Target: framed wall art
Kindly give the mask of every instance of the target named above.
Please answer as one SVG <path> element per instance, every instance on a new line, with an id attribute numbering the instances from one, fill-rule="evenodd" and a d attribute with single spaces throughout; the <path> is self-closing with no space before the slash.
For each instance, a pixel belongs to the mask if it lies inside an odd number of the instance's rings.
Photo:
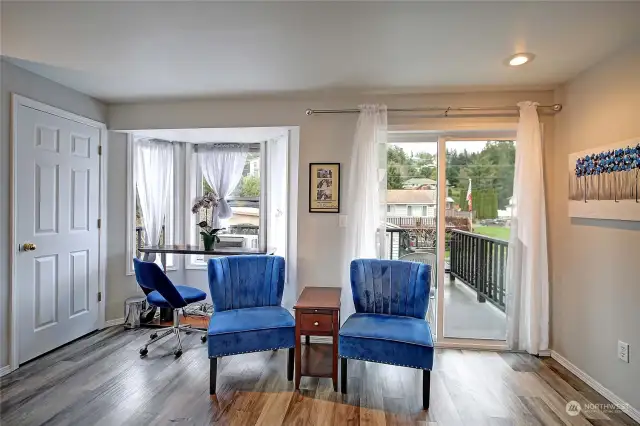
<path id="1" fill-rule="evenodd" d="M 310 163 L 309 169 L 310 175 L 310 193 L 309 212 L 314 213 L 340 213 L 340 163 Z"/>
<path id="2" fill-rule="evenodd" d="M 640 137 L 584 151 L 574 153 L 569 155 L 568 169 L 569 179 L 569 189 L 568 200 L 570 217 L 635 221 L 640 221 Z"/>

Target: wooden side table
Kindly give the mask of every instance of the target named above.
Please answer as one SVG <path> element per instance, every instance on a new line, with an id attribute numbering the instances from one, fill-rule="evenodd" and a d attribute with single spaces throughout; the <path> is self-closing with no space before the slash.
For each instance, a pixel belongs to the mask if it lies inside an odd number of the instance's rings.
<path id="1" fill-rule="evenodd" d="M 324 377 L 332 377 L 334 390 L 337 391 L 338 375 L 338 333 L 340 326 L 339 314 L 340 310 L 340 297 L 341 289 L 333 287 L 306 287 L 303 291 L 294 307 L 296 324 L 295 371 L 295 390 L 299 389 L 301 376 Z M 318 343 L 310 344 L 309 336 L 332 336 L 332 344 L 322 344 Z M 304 351 L 301 342 L 301 335 L 306 336 Z"/>

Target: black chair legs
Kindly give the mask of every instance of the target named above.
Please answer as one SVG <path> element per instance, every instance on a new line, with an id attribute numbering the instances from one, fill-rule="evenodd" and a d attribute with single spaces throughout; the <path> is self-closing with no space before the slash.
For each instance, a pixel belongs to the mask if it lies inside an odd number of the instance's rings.
<path id="1" fill-rule="evenodd" d="M 431 370 L 423 370 L 423 410 L 429 410 L 430 394 L 430 382 Z M 217 370 L 217 358 L 210 358 L 210 395 L 216 395 Z M 341 381 L 341 394 L 347 394 L 347 379 L 348 373 L 347 362 L 348 364 L 347 358 L 340 358 L 341 366 L 340 365 Z M 288 352 L 287 373 L 287 378 L 289 381 L 293 380 L 293 373 L 295 349 L 291 347 Z"/>
<path id="2" fill-rule="evenodd" d="M 288 382 L 293 380 L 294 366 L 294 362 L 295 348 L 289 348 L 288 352 L 287 371 L 287 378 Z"/>
<path id="3" fill-rule="evenodd" d="M 423 407 L 424 411 L 429 409 L 430 391 L 430 370 L 423 370 Z"/>
<path id="4" fill-rule="evenodd" d="M 211 395 L 215 395 L 216 393 L 217 371 L 217 363 L 218 359 L 216 358 L 210 358 L 210 390 L 209 394 Z"/>
<path id="5" fill-rule="evenodd" d="M 347 391 L 347 358 L 341 358 L 341 369 L 340 367 L 341 373 L 341 393 L 346 395 Z"/>
<path id="6" fill-rule="evenodd" d="M 431 371 L 424 369 L 423 372 L 423 410 L 429 410 L 430 394 L 430 379 Z M 347 362 L 348 364 L 347 358 L 340 358 L 341 390 L 341 394 L 347 394 L 347 381 L 348 373 Z"/>

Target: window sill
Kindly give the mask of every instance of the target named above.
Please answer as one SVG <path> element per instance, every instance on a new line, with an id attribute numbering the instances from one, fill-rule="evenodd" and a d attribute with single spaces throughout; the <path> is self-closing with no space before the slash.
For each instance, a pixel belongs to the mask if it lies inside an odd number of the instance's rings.
<path id="1" fill-rule="evenodd" d="M 201 270 L 206 271 L 207 269 L 207 264 L 205 263 L 190 263 L 185 265 L 185 269 L 188 270 Z"/>

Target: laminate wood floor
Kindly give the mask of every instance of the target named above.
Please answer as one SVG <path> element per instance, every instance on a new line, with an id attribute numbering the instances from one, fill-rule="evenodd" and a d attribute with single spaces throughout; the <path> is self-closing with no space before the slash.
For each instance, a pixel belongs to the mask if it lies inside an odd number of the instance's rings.
<path id="1" fill-rule="evenodd" d="M 574 400 L 586 407 L 586 403 L 603 404 L 607 401 L 554 361 L 519 354 L 455 350 L 438 350 L 431 383 L 431 409 L 427 412 L 421 410 L 421 371 L 357 361 L 349 361 L 349 395 L 333 392 L 330 379 L 303 378 L 300 392 L 293 392 L 293 383 L 286 380 L 286 351 L 256 353 L 223 358 L 219 364 L 218 395 L 210 399 L 208 393 L 208 363 L 206 345 L 201 344 L 197 333 L 183 339 L 184 355 L 176 360 L 172 353 L 174 339 L 151 347 L 147 358 L 139 358 L 138 351 L 150 332 L 144 329 L 126 331 L 119 327 L 112 327 L 86 337 L 31 362 L 0 380 L 0 421 L 1 425 L 210 425 L 474 425 L 634 425 L 632 419 L 619 412 L 610 413 L 595 409 L 583 410 L 576 416 L 567 415 L 566 402 Z"/>

